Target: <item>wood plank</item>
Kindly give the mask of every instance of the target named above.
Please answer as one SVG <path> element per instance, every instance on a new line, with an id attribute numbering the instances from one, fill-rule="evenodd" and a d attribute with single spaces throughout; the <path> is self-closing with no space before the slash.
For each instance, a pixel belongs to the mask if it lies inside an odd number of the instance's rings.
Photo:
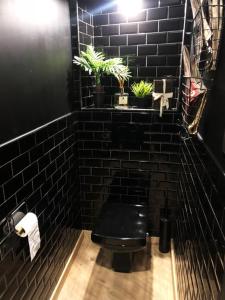
<path id="1" fill-rule="evenodd" d="M 84 238 L 84 232 L 82 231 L 71 254 L 66 264 L 62 274 L 61 275 L 57 284 L 50 298 L 50 300 L 56 300 L 65 283 L 66 278 L 67 278 L 74 263 L 74 259 L 75 260 L 81 246 Z"/>
<path id="2" fill-rule="evenodd" d="M 110 251 L 100 249 L 99 246 L 91 242 L 90 231 L 85 231 L 83 241 L 78 254 L 73 264 L 61 290 L 56 299 L 59 300 L 114 300 L 150 300 L 174 300 L 173 285 L 172 276 L 171 257 L 170 253 L 166 254 L 161 254 L 158 249 L 157 239 L 153 239 L 153 244 L 149 238 L 147 250 L 139 252 L 135 254 L 133 272 L 129 273 L 122 273 L 114 272 L 111 268 L 111 263 L 112 255 Z"/>

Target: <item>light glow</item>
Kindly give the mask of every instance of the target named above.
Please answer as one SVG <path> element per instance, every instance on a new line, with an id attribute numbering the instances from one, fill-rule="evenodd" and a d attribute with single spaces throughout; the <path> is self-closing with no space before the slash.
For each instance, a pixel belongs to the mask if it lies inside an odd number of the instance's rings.
<path id="1" fill-rule="evenodd" d="M 142 8 L 142 0 L 117 0 L 118 11 L 121 13 L 122 13 L 127 16 L 135 16 Z"/>
<path id="2" fill-rule="evenodd" d="M 14 5 L 15 10 L 16 14 L 16 17 L 25 23 L 32 25 L 45 24 L 45 25 L 49 24 L 54 20 L 56 19 L 58 14 L 56 2 L 53 0 L 15 0 Z"/>

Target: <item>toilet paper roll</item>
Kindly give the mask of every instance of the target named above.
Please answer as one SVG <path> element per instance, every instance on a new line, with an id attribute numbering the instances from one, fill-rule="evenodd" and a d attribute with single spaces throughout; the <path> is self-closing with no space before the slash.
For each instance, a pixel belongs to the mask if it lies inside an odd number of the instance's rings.
<path id="1" fill-rule="evenodd" d="M 21 237 L 28 237 L 28 241 L 29 245 L 31 260 L 32 261 L 40 247 L 40 234 L 39 229 L 37 216 L 33 213 L 27 213 L 23 219 L 19 221 L 19 222 L 15 227 L 16 234 Z"/>

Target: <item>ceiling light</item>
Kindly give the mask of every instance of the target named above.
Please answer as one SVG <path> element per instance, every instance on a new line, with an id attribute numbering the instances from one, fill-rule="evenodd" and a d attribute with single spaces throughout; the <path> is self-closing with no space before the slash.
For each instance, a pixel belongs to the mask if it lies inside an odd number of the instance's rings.
<path id="1" fill-rule="evenodd" d="M 142 0 L 117 0 L 118 11 L 128 16 L 135 16 L 138 12 L 138 11 L 142 9 Z"/>

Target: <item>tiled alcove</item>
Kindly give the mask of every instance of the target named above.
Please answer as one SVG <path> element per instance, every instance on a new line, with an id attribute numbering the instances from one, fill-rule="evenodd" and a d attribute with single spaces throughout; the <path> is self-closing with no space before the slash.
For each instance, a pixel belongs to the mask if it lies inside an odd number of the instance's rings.
<path id="1" fill-rule="evenodd" d="M 125 91 L 129 93 L 130 97 L 129 104 L 131 107 L 135 106 L 135 101 L 130 90 L 131 83 L 143 80 L 151 82 L 155 79 L 165 78 L 169 77 L 173 79 L 174 90 L 174 97 L 170 104 L 170 109 L 176 109 L 178 104 L 177 101 L 179 93 L 179 83 L 181 71 L 180 64 L 184 22 L 184 3 L 180 0 L 167 0 L 163 1 L 145 1 L 143 9 L 134 17 L 128 17 L 121 13 L 118 13 L 116 6 L 111 7 L 106 5 L 109 1 L 104 5 L 99 1 L 96 5 L 95 9 L 88 8 L 90 13 L 78 7 L 79 15 L 79 20 L 78 24 L 79 38 L 78 42 L 80 50 L 84 50 L 88 44 L 92 44 L 98 49 L 103 51 L 107 58 L 114 57 L 123 57 L 124 64 L 128 65 L 132 74 L 132 78 L 126 84 Z M 85 73 L 81 71 L 82 107 L 94 108 L 93 103 L 93 88 L 94 80 Z M 114 93 L 118 92 L 118 84 L 114 77 L 106 76 L 102 80 L 106 94 L 104 107 L 110 108 L 114 107 Z M 151 102 L 149 108 L 158 109 L 158 103 Z M 94 33 L 92 34 L 94 28 Z"/>

